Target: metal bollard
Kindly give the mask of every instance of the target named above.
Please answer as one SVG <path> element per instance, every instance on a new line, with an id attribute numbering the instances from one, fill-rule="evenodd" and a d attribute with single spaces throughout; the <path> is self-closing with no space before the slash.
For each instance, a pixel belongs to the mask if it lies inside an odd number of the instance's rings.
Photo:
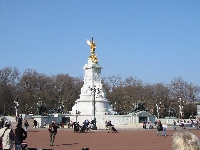
<path id="1" fill-rule="evenodd" d="M 82 150 L 89 150 L 89 148 L 82 148 Z"/>

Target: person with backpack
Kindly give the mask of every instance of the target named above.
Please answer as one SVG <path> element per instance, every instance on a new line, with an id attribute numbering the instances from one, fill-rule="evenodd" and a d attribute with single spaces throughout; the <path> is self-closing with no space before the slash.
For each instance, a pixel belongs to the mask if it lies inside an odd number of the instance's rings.
<path id="1" fill-rule="evenodd" d="M 24 141 L 27 137 L 27 132 L 22 128 L 22 124 L 20 123 L 18 123 L 16 127 L 17 127 L 15 130 L 15 135 L 17 136 L 21 143 L 23 143 L 23 139 Z M 17 145 L 16 143 L 15 149 L 17 150 L 22 148 L 22 145 Z"/>
<path id="2" fill-rule="evenodd" d="M 13 131 L 10 127 L 11 126 L 11 122 L 12 121 L 8 120 L 6 122 L 5 120 L 5 125 L 4 127 L 0 129 L 0 141 L 2 141 L 0 144 L 2 145 L 2 149 L 5 150 L 11 150 L 13 146 L 13 142 L 14 140 L 15 144 L 20 145 L 21 143 L 21 142 L 15 135 Z"/>
<path id="3" fill-rule="evenodd" d="M 50 134 L 50 146 L 54 146 L 55 137 L 57 133 L 57 128 L 60 128 L 56 125 L 55 121 L 51 121 L 53 122 L 49 125 L 48 129 Z"/>

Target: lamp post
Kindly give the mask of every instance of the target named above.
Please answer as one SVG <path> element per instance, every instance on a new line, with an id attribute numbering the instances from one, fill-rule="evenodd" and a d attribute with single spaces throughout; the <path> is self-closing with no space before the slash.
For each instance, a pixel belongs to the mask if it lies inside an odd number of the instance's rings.
<path id="1" fill-rule="evenodd" d="M 183 110 L 182 102 L 185 102 L 181 100 L 181 99 L 180 97 L 178 102 L 180 103 L 179 108 L 179 119 L 182 119 L 182 113 L 183 115 L 182 108 Z"/>
<path id="2" fill-rule="evenodd" d="M 78 114 L 77 106 L 77 102 L 75 102 L 76 106 L 76 122 L 77 124 L 77 119 L 79 112 Z"/>
<path id="3" fill-rule="evenodd" d="M 159 119 L 159 112 L 161 103 L 161 101 L 159 105 L 156 103 L 157 113 Z"/>
<path id="4" fill-rule="evenodd" d="M 95 117 L 96 109 L 95 105 L 96 101 L 95 103 L 96 90 L 99 90 L 98 88 L 96 89 L 94 85 L 94 88 L 91 88 L 92 93 L 93 91 L 93 97 L 94 95 L 93 100 L 93 104 L 94 108 L 93 109 L 93 114 L 94 118 L 93 121 L 93 125 L 92 129 L 95 130 L 97 130 L 96 121 L 96 115 Z"/>
<path id="5" fill-rule="evenodd" d="M 16 116 L 18 116 L 18 113 L 19 101 L 17 97 L 16 102 L 14 99 L 15 106 Z"/>

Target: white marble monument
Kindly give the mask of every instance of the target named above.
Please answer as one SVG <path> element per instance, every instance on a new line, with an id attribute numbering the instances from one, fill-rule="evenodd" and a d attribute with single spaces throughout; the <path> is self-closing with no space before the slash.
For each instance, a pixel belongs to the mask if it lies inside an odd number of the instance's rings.
<path id="1" fill-rule="evenodd" d="M 95 102 L 95 115 L 101 115 L 110 114 L 110 115 L 115 113 L 112 108 L 109 104 L 108 100 L 106 97 L 106 93 L 102 86 L 101 81 L 101 71 L 102 67 L 98 64 L 98 59 L 96 56 L 95 51 L 96 45 L 92 37 L 92 41 L 87 40 L 87 42 L 90 47 L 91 54 L 88 59 L 88 63 L 83 67 L 84 71 L 84 84 L 81 90 L 80 98 L 75 101 L 75 105 L 72 108 L 72 114 L 76 114 L 77 113 L 81 115 L 94 115 L 94 100 Z M 96 90 L 94 93 L 94 89 Z"/>
<path id="2" fill-rule="evenodd" d="M 95 128 L 93 129 L 97 130 L 96 125 L 97 123 L 98 128 L 104 128 L 105 126 L 105 121 L 108 120 L 112 121 L 112 124 L 117 125 L 126 125 L 130 124 L 131 126 L 136 123 L 137 125 L 138 123 L 140 128 L 141 126 L 141 120 L 144 119 L 153 123 L 154 123 L 156 117 L 146 112 L 131 113 L 127 115 L 114 115 L 115 113 L 110 105 L 108 100 L 106 97 L 106 93 L 102 86 L 101 81 L 101 71 L 102 67 L 98 64 L 98 60 L 97 56 L 95 52 L 96 45 L 92 37 L 92 41 L 87 40 L 87 42 L 90 47 L 91 55 L 89 56 L 87 64 L 83 67 L 84 71 L 84 84 L 81 90 L 80 98 L 75 101 L 75 105 L 72 108 L 71 114 L 58 114 L 45 116 L 37 115 L 33 116 L 33 118 L 37 120 L 39 124 L 43 127 L 43 124 L 44 120 L 48 122 L 46 123 L 51 123 L 52 120 L 56 121 L 57 123 L 61 122 L 65 117 L 64 121 L 67 118 L 72 121 L 75 122 L 75 121 L 80 123 L 80 124 L 86 120 L 86 119 L 90 120 L 95 119 L 96 121 Z M 96 89 L 95 93 L 94 89 Z"/>

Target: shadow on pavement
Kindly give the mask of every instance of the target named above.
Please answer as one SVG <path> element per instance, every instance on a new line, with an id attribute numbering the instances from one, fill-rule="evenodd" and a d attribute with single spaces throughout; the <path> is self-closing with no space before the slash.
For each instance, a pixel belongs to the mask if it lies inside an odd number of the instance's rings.
<path id="1" fill-rule="evenodd" d="M 64 145 L 70 145 L 79 144 L 77 143 L 73 143 L 69 144 L 61 144 Z"/>
<path id="2" fill-rule="evenodd" d="M 34 148 L 28 148 L 25 150 L 54 150 L 52 149 L 46 149 Z"/>

